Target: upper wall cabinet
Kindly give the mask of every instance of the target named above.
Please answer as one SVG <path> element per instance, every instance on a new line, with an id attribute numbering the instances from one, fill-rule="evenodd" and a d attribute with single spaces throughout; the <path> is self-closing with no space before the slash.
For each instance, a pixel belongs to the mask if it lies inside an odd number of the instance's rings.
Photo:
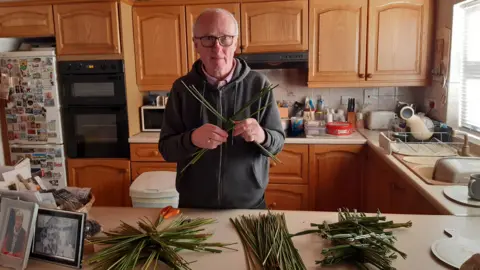
<path id="1" fill-rule="evenodd" d="M 175 80 L 187 72 L 187 52 L 186 37 L 185 14 L 185 6 L 157 6 L 155 7 L 134 7 L 133 12 L 134 38 L 135 42 L 137 83 L 142 91 L 154 90 L 169 90 Z"/>
<path id="2" fill-rule="evenodd" d="M 309 76 L 309 82 L 319 82 L 316 84 L 328 84 L 333 83 L 354 84 L 364 81 L 366 71 L 367 19 L 368 0 L 355 0 L 341 1 L 319 0 L 311 0 L 310 13 L 310 23 Z"/>
<path id="3" fill-rule="evenodd" d="M 424 86 L 429 84 L 428 70 L 430 65 L 432 26 L 431 0 L 349 0 L 345 1 L 315 0 L 310 0 L 309 70 L 308 83 L 309 87 L 344 87 L 389 86 Z"/>
<path id="4" fill-rule="evenodd" d="M 100 2 L 98 3 L 82 3 L 54 5 L 55 24 L 56 30 L 57 54 L 62 55 L 91 54 L 121 54 L 120 44 L 119 23 L 118 8 L 116 2 Z"/>
<path id="5" fill-rule="evenodd" d="M 257 3 L 242 3 L 241 8 L 242 17 L 241 20 L 241 41 L 243 53 L 269 52 L 300 51 L 304 51 L 308 50 L 308 0 L 301 0 L 297 1 L 285 1 Z"/>
<path id="6" fill-rule="evenodd" d="M 367 76 L 369 81 L 376 82 L 391 82 L 400 81 L 404 84 L 421 85 L 427 84 L 428 65 L 429 57 L 431 51 L 430 47 L 431 25 L 432 21 L 431 16 L 431 5 L 430 0 L 404 0 L 400 1 L 384 0 L 370 0 L 369 21 L 368 70 Z"/>
<path id="7" fill-rule="evenodd" d="M 0 7 L 0 37 L 29 37 L 54 36 L 54 28 L 53 11 L 51 5 L 44 5 L 40 6 L 32 6 L 10 7 Z"/>
<path id="8" fill-rule="evenodd" d="M 195 22 L 197 18 L 205 9 L 210 8 L 221 8 L 226 10 L 232 13 L 235 17 L 238 23 L 240 23 L 240 4 L 231 3 L 233 4 L 219 4 L 197 5 L 190 5 L 186 7 L 187 33 L 188 62 L 188 68 L 190 68 L 193 64 L 200 56 L 196 53 L 193 41 L 193 27 Z M 237 44 L 237 48 L 236 53 L 240 53 L 241 38 L 239 37 Z M 237 30 L 240 32 L 240 29 Z"/>

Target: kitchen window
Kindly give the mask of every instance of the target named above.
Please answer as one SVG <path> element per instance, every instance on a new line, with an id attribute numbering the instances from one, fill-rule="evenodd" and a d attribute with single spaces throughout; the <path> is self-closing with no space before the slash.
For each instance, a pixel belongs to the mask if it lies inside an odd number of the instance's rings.
<path id="1" fill-rule="evenodd" d="M 451 67 L 450 65 L 450 81 L 449 85 L 451 89 L 456 89 L 458 96 L 458 126 L 463 129 L 475 132 L 480 132 L 480 29 L 480 0 L 470 0 L 455 5 L 454 10 L 452 34 Z"/>

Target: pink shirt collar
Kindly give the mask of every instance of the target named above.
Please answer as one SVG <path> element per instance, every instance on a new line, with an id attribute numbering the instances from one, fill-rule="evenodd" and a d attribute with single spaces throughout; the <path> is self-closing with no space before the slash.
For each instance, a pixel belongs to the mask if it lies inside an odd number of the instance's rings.
<path id="1" fill-rule="evenodd" d="M 218 80 L 218 79 L 208 74 L 204 67 L 202 63 L 202 70 L 204 73 L 208 82 L 213 85 L 218 86 L 216 87 L 221 87 L 225 85 L 229 82 L 230 82 L 233 76 L 236 66 L 236 59 L 234 59 L 232 68 L 228 75 L 222 80 Z"/>

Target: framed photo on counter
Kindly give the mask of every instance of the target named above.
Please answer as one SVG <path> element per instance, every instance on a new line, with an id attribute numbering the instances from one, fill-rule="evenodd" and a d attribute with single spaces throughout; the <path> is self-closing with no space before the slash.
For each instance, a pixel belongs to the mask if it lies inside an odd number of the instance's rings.
<path id="1" fill-rule="evenodd" d="M 39 208 L 38 213 L 37 220 L 35 228 L 34 237 L 30 256 L 33 258 L 75 268 L 81 268 L 82 264 L 84 243 L 84 227 L 86 219 L 86 213 L 75 212 L 52 209 Z"/>
<path id="2" fill-rule="evenodd" d="M 22 270 L 26 268 L 28 263 L 36 221 L 38 209 L 38 204 L 19 200 L 15 200 L 3 197 L 1 200 L 0 247 L 0 265 Z"/>

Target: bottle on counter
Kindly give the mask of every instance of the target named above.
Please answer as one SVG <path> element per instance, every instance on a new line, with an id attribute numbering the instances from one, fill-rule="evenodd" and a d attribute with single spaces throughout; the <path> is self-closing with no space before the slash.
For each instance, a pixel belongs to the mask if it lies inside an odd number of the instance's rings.
<path id="1" fill-rule="evenodd" d="M 328 123 L 333 122 L 333 115 L 332 111 L 331 111 L 328 109 L 327 108 L 326 121 Z"/>
<path id="2" fill-rule="evenodd" d="M 356 128 L 358 129 L 362 129 L 364 128 L 364 124 L 363 113 L 359 112 L 356 115 Z"/>

